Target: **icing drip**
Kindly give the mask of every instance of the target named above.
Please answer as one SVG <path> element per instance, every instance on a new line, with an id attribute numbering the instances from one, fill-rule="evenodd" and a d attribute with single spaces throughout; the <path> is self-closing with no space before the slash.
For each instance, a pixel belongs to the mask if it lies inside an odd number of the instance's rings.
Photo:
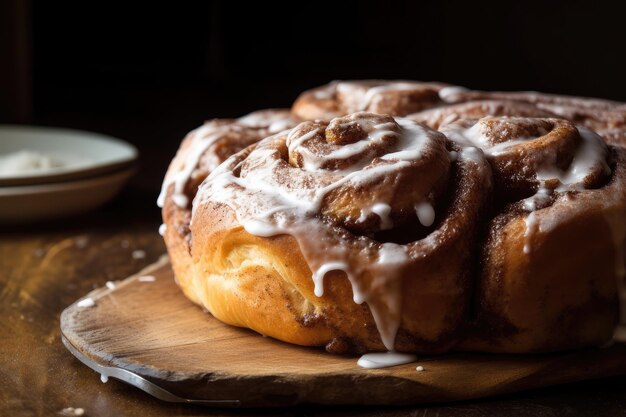
<path id="1" fill-rule="evenodd" d="M 386 92 L 393 91 L 409 91 L 415 89 L 416 85 L 412 83 L 404 82 L 395 82 L 384 85 L 369 88 L 365 94 L 361 110 L 366 110 L 367 108 L 372 102 L 376 97 Z"/>
<path id="2" fill-rule="evenodd" d="M 228 135 L 240 135 L 244 137 L 251 136 L 257 140 L 268 134 L 275 134 L 294 126 L 296 122 L 287 110 L 261 110 L 249 114 L 231 122 L 216 120 L 207 123 L 189 133 L 187 138 L 190 142 L 189 148 L 186 153 L 182 165 L 168 170 L 157 200 L 157 206 L 163 207 L 168 189 L 173 183 L 174 187 L 171 197 L 173 202 L 181 208 L 186 208 L 190 201 L 184 192 L 186 186 L 192 177 L 197 174 L 199 162 L 204 157 L 204 170 L 209 172 L 219 165 L 221 159 L 209 150 Z"/>
<path id="3" fill-rule="evenodd" d="M 186 207 L 188 203 L 188 198 L 184 193 L 184 188 L 197 166 L 203 154 L 218 140 L 227 132 L 228 127 L 223 126 L 217 127 L 211 124 L 207 124 L 195 130 L 190 133 L 192 142 L 190 150 L 182 168 L 175 173 L 166 175 L 156 204 L 160 207 L 164 207 L 165 196 L 170 185 L 174 184 L 172 199 L 176 205 L 182 208 Z M 229 128 L 236 128 L 234 125 Z M 216 166 L 219 161 L 215 161 Z"/>
<path id="4" fill-rule="evenodd" d="M 525 220 L 525 225 L 526 225 L 524 237 L 524 241 L 523 252 L 528 255 L 531 251 L 531 238 L 532 236 L 538 228 L 538 223 L 537 221 L 536 212 L 532 210 L 527 216 Z"/>
<path id="5" fill-rule="evenodd" d="M 323 280 L 325 276 L 328 272 L 336 270 L 339 271 L 345 271 L 349 269 L 348 263 L 343 262 L 329 262 L 321 265 L 313 274 L 312 278 L 314 282 L 314 292 L 317 297 L 322 297 L 324 294 L 324 289 Z M 360 304 L 364 301 L 359 297 L 360 293 L 357 291 L 353 291 L 354 303 Z"/>
<path id="6" fill-rule="evenodd" d="M 523 207 L 530 212 L 525 221 L 526 225 L 524 253 L 529 254 L 531 250 L 531 238 L 534 233 L 544 231 L 546 226 L 538 224 L 537 210 L 549 202 L 554 192 L 580 191 L 584 189 L 585 180 L 599 164 L 605 174 L 611 173 L 607 161 L 607 150 L 599 136 L 586 128 L 578 127 L 582 141 L 568 169 L 563 171 L 554 166 L 547 166 L 537 171 L 536 178 L 539 183 L 539 187 L 534 195 L 523 200 Z M 548 188 L 546 183 L 556 179 L 559 185 L 553 189 Z"/>
<path id="7" fill-rule="evenodd" d="M 356 237 L 347 233 L 338 233 L 334 225 L 320 219 L 319 214 L 329 194 L 343 187 L 355 188 L 375 184 L 424 158 L 425 150 L 438 143 L 444 156 L 448 154 L 441 142 L 432 142 L 439 134 L 408 120 L 399 119 L 401 134 L 387 123 L 373 124 L 364 138 L 338 147 L 324 145 L 322 157 L 317 148 L 307 142 L 319 140 L 320 129 L 314 129 L 297 135 L 294 129 L 284 136 L 279 135 L 265 139 L 242 160 L 235 155 L 215 169 L 201 185 L 192 205 L 192 219 L 198 207 L 208 200 L 228 205 L 248 233 L 262 237 L 290 234 L 299 242 L 301 251 L 311 270 L 315 296 L 324 296 L 324 276 L 331 271 L 342 271 L 351 284 L 355 304 L 367 303 L 385 347 L 392 351 L 402 312 L 402 275 L 410 260 L 406 246 L 372 241 L 364 246 L 364 237 Z M 373 153 L 362 158 L 378 161 L 363 168 L 360 161 L 334 170 L 312 169 L 321 166 L 331 159 L 359 159 L 361 154 L 368 154 L 370 147 L 383 140 L 384 135 L 393 139 L 387 146 L 384 156 L 376 158 Z M 289 167 L 290 170 L 298 170 L 301 175 L 289 174 L 290 185 L 283 185 L 280 171 L 285 168 L 285 162 L 271 145 L 285 141 L 290 157 L 296 153 L 300 156 L 300 168 Z M 366 210 L 361 210 L 362 217 L 370 212 L 379 216 L 381 230 L 392 227 L 393 223 L 390 217 L 391 207 L 388 201 L 379 200 Z M 423 224 L 433 224 L 434 210 L 424 195 L 418 209 Z M 361 126 L 369 126 L 358 114 L 352 119 Z M 458 157 L 467 158 L 473 151 L 465 151 Z M 310 185 L 307 175 L 315 178 L 316 184 Z M 254 177 L 247 178 L 247 170 L 254 170 Z"/>
<path id="8" fill-rule="evenodd" d="M 158 231 L 160 236 L 164 236 L 167 229 L 167 225 L 165 224 L 161 224 L 159 227 Z"/>
<path id="9" fill-rule="evenodd" d="M 343 81 L 333 83 L 332 86 L 336 93 L 340 94 L 347 110 L 347 113 L 372 110 L 372 106 L 382 97 L 388 92 L 409 91 L 418 89 L 422 87 L 425 83 L 413 82 L 406 82 L 402 81 L 388 82 L 374 86 L 367 86 L 361 82 Z"/>
<path id="10" fill-rule="evenodd" d="M 603 175 L 609 175 L 611 170 L 607 163 L 608 151 L 601 137 L 584 127 L 575 127 L 567 122 L 555 119 L 503 118 L 485 117 L 474 123 L 469 124 L 462 121 L 442 127 L 442 131 L 447 134 L 449 138 L 467 149 L 478 146 L 492 160 L 517 154 L 523 146 L 532 146 L 532 142 L 553 133 L 558 127 L 566 131 L 571 135 L 579 135 L 580 140 L 569 166 L 563 170 L 556 166 L 556 154 L 560 149 L 538 148 L 536 153 L 542 155 L 551 154 L 555 157 L 544 157 L 540 165 L 528 169 L 536 169 L 534 178 L 538 185 L 535 194 L 523 200 L 521 205 L 528 213 L 525 219 L 524 253 L 529 254 L 532 249 L 531 241 L 534 234 L 548 230 L 548 225 L 540 220 L 539 210 L 548 205 L 557 193 L 585 190 L 585 182 L 599 172 Z M 463 91 L 458 89 L 447 91 L 443 90 L 439 92 L 446 98 Z M 564 137 L 555 138 L 564 141 L 568 139 L 564 132 Z"/>
<path id="11" fill-rule="evenodd" d="M 430 202 L 426 201 L 418 203 L 415 207 L 415 209 L 418 219 L 422 225 L 426 227 L 430 227 L 434 223 L 435 217 L 435 212 L 434 208 Z"/>
<path id="12" fill-rule="evenodd" d="M 380 217 L 380 225 L 381 230 L 387 230 L 393 228 L 393 222 L 389 216 L 391 212 L 391 206 L 385 203 L 377 203 L 372 206 L 371 211 Z"/>
<path id="13" fill-rule="evenodd" d="M 93 307 L 96 305 L 94 300 L 93 299 L 88 297 L 79 301 L 77 304 L 78 307 L 83 308 L 88 308 Z"/>
<path id="14" fill-rule="evenodd" d="M 411 363 L 417 361 L 417 355 L 394 352 L 385 352 L 383 353 L 368 353 L 360 357 L 357 363 L 361 367 L 369 369 L 383 368 L 396 366 Z"/>
<path id="15" fill-rule="evenodd" d="M 294 120 L 289 116 L 287 111 L 271 110 L 261 110 L 249 114 L 238 119 L 237 120 L 238 123 L 244 126 L 257 129 L 267 129 L 268 134 L 274 134 L 288 129 L 294 126 Z"/>
<path id="16" fill-rule="evenodd" d="M 447 103 L 453 103 L 457 101 L 459 95 L 469 91 L 467 88 L 459 86 L 449 86 L 443 88 L 439 90 L 438 94 L 441 100 Z"/>

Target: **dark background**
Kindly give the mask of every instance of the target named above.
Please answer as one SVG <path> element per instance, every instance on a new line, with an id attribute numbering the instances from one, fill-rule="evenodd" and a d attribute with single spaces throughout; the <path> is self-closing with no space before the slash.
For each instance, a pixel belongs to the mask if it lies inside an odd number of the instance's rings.
<path id="1" fill-rule="evenodd" d="M 136 186 L 156 190 L 168 163 L 185 133 L 208 118 L 238 116 L 258 108 L 288 106 L 300 91 L 336 79 L 365 78 L 401 78 L 444 81 L 481 89 L 533 89 L 548 92 L 602 97 L 626 102 L 626 23 L 623 9 L 597 2 L 524 2 L 487 4 L 475 2 L 360 2 L 354 1 L 273 3 L 236 1 L 115 3 L 0 0 L 0 122 L 64 126 L 106 133 L 129 141 L 140 147 L 142 168 L 134 182 Z"/>

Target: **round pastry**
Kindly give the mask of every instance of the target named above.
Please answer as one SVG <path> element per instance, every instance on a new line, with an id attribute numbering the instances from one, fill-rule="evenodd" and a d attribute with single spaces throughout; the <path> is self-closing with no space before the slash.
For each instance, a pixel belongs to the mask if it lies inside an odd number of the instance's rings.
<path id="1" fill-rule="evenodd" d="M 359 80 L 361 81 L 336 81 L 329 84 L 306 91 L 299 96 L 291 108 L 296 117 L 307 120 L 328 120 L 351 113 L 364 111 L 395 116 L 402 116 L 439 105 L 443 103 L 437 92 L 447 85 L 442 83 L 409 81 Z"/>
<path id="2" fill-rule="evenodd" d="M 228 159 L 205 179 L 194 202 L 191 251 L 193 266 L 187 288 L 216 318 L 233 325 L 247 327 L 274 338 L 301 345 L 322 346 L 333 352 L 360 352 L 385 349 L 412 352 L 444 352 L 460 339 L 468 312 L 471 277 L 474 270 L 480 219 L 491 192 L 491 172 L 482 152 L 474 148 L 459 149 L 441 134 L 409 120 L 368 113 L 358 113 L 329 121 L 304 122 L 293 129 L 265 139 Z"/>
<path id="3" fill-rule="evenodd" d="M 280 109 L 269 109 L 254 112 L 238 119 L 213 119 L 188 134 L 184 139 L 175 157 L 168 168 L 157 203 L 163 210 L 163 219 L 164 225 L 161 231 L 164 237 L 178 282 L 184 285 L 184 280 L 190 275 L 188 271 L 191 264 L 189 244 L 190 238 L 191 203 L 196 194 L 199 185 L 213 169 L 230 156 L 269 135 L 294 126 L 298 123 L 288 110 Z M 199 302 L 194 293 L 185 293 L 192 300 Z M 181 285 L 184 291 L 185 286 Z"/>
<path id="4" fill-rule="evenodd" d="M 489 222 L 482 250 L 481 271 L 476 278 L 473 309 L 476 317 L 460 349 L 496 352 L 523 352 L 552 351 L 597 345 L 611 338 L 618 319 L 618 287 L 624 279 L 624 254 L 626 191 L 626 153 L 623 148 L 610 149 L 596 133 L 561 119 L 501 118 L 486 117 L 478 121 L 462 120 L 442 127 L 442 132 L 457 143 L 481 148 L 491 164 L 495 187 L 495 216 Z"/>

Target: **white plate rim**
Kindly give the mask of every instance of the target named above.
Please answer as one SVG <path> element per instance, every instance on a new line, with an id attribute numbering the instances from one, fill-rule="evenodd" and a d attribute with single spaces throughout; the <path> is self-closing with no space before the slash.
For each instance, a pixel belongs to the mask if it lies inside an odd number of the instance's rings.
<path id="1" fill-rule="evenodd" d="M 134 163 L 138 158 L 139 153 L 136 147 L 126 141 L 107 135 L 95 132 L 69 128 L 41 126 L 1 124 L 0 129 L 0 135 L 15 133 L 20 134 L 47 135 L 65 135 L 73 140 L 88 141 L 96 141 L 100 145 L 105 144 L 115 146 L 127 155 L 77 166 L 64 167 L 40 173 L 27 172 L 21 175 L 0 176 L 0 186 L 13 186 L 29 184 L 42 184 L 46 183 L 73 180 L 116 170 Z"/>
<path id="2" fill-rule="evenodd" d="M 53 193 L 63 191 L 69 191 L 77 189 L 82 189 L 86 187 L 99 185 L 103 183 L 107 183 L 115 180 L 119 178 L 129 177 L 136 172 L 136 167 L 121 170 L 95 177 L 57 183 L 6 187 L 0 187 L 0 200 L 4 198 L 29 195 Z"/>

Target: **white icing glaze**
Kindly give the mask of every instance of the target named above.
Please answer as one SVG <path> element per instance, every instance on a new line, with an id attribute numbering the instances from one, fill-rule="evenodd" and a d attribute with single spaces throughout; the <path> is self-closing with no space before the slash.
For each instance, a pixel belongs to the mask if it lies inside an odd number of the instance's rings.
<path id="1" fill-rule="evenodd" d="M 484 160 L 484 155 L 482 150 L 475 147 L 469 146 L 461 149 L 459 157 L 463 159 L 471 161 L 477 164 L 481 164 Z"/>
<path id="2" fill-rule="evenodd" d="M 102 383 L 107 383 L 108 381 L 108 376 L 104 374 L 101 374 L 100 379 Z"/>
<path id="3" fill-rule="evenodd" d="M 281 233 L 281 230 L 272 224 L 267 221 L 260 220 L 256 219 L 251 219 L 246 221 L 243 225 L 244 229 L 249 233 L 256 236 L 263 237 L 269 237 L 274 236 Z"/>
<path id="4" fill-rule="evenodd" d="M 75 416 L 77 417 L 82 416 L 85 414 L 85 410 L 83 408 L 77 407 L 79 408 L 70 407 L 66 407 L 61 410 L 58 414 L 65 416 Z"/>
<path id="5" fill-rule="evenodd" d="M 111 281 L 107 281 L 105 284 L 106 288 L 111 289 L 111 290 L 115 288 L 116 286 L 116 284 L 115 283 Z"/>
<path id="6" fill-rule="evenodd" d="M 237 122 L 242 125 L 258 129 L 267 129 L 269 134 L 274 134 L 285 130 L 291 127 L 293 127 L 294 121 L 289 115 L 288 111 L 284 110 L 283 111 L 277 110 L 261 110 L 249 114 L 238 119 Z"/>
<path id="7" fill-rule="evenodd" d="M 584 189 L 585 181 L 599 165 L 606 175 L 610 173 L 610 168 L 607 163 L 607 149 L 601 137 L 586 128 L 577 126 L 582 140 L 567 170 L 558 169 L 553 161 L 537 170 L 536 177 L 539 185 L 535 194 L 523 200 L 522 205 L 529 213 L 525 220 L 526 227 L 523 250 L 528 255 L 531 251 L 531 241 L 534 233 L 541 232 L 546 225 L 538 222 L 536 211 L 548 203 L 555 192 L 577 191 Z M 445 125 L 442 130 L 452 140 L 463 147 L 462 152 L 473 147 L 481 148 L 486 155 L 496 157 L 508 152 L 519 145 L 525 144 L 539 137 L 550 133 L 542 126 L 537 126 L 537 136 L 527 137 L 512 137 L 508 140 L 494 144 L 486 132 L 487 126 L 480 121 L 493 118 L 487 117 L 468 127 L 462 124 Z M 558 179 L 558 186 L 554 189 L 548 188 L 546 184 Z M 502 135 L 509 137 L 510 133 L 504 128 Z M 444 92 L 444 97 L 448 94 L 456 93 L 456 89 L 449 92 Z M 505 118 L 512 121 L 517 118 Z"/>
<path id="8" fill-rule="evenodd" d="M 360 357 L 357 363 L 361 367 L 369 369 L 383 368 L 397 366 L 417 361 L 417 356 L 413 354 L 401 353 L 390 351 L 391 352 L 375 353 L 367 353 Z"/>
<path id="9" fill-rule="evenodd" d="M 421 372 L 425 370 L 426 369 L 422 366 L 420 365 L 416 367 L 416 370 L 417 372 Z"/>
<path id="10" fill-rule="evenodd" d="M 453 103 L 458 101 L 458 95 L 469 91 L 467 88 L 459 86 L 449 86 L 443 88 L 439 90 L 438 95 L 441 100 L 447 103 Z"/>
<path id="11" fill-rule="evenodd" d="M 159 235 L 164 236 L 167 229 L 167 225 L 165 224 L 161 224 L 158 229 Z"/>
<path id="12" fill-rule="evenodd" d="M 547 180 L 555 178 L 559 180 L 560 184 L 556 191 L 565 191 L 574 189 L 579 190 L 583 189 L 585 178 L 589 175 L 593 168 L 600 164 L 605 174 L 609 174 L 611 171 L 607 163 L 607 149 L 601 137 L 595 133 L 583 127 L 578 126 L 577 128 L 582 138 L 582 142 L 576 153 L 572 162 L 567 170 L 562 171 L 553 166 L 546 167 L 537 173 L 537 178 L 542 184 Z"/>
<path id="13" fill-rule="evenodd" d="M 366 110 L 367 108 L 372 102 L 376 97 L 386 92 L 393 91 L 408 91 L 412 90 L 416 88 L 416 84 L 408 82 L 393 82 L 386 84 L 369 88 L 366 92 L 364 97 L 362 106 L 362 110 Z"/>
<path id="14" fill-rule="evenodd" d="M 77 306 L 81 308 L 88 308 L 93 307 L 95 306 L 95 302 L 92 298 L 88 297 L 81 300 L 77 303 Z"/>
<path id="15" fill-rule="evenodd" d="M 476 147 L 481 149 L 486 155 L 495 156 L 505 153 L 517 145 L 524 144 L 532 140 L 536 139 L 536 137 L 516 137 L 500 143 L 492 144 L 490 139 L 484 131 L 485 127 L 480 121 L 467 128 L 459 124 L 447 125 L 441 129 L 450 139 L 463 147 Z M 540 134 L 545 134 L 548 132 L 544 130 Z M 498 119 L 507 119 L 505 116 Z M 504 134 L 507 134 L 505 130 Z"/>
<path id="16" fill-rule="evenodd" d="M 286 130 L 294 125 L 295 121 L 287 111 L 264 110 L 251 113 L 238 119 L 236 123 L 226 124 L 207 123 L 189 133 L 188 137 L 191 142 L 182 166 L 167 172 L 156 204 L 163 208 L 166 194 L 170 185 L 174 184 L 174 189 L 171 198 L 176 205 L 182 208 L 186 207 L 189 202 L 184 192 L 185 187 L 196 170 L 202 156 L 219 140 L 230 132 L 241 132 L 245 127 L 260 129 L 260 133 L 274 134 Z M 209 171 L 213 170 L 221 161 L 214 155 L 210 155 L 211 157 L 205 168 Z"/>
<path id="17" fill-rule="evenodd" d="M 197 167 L 201 157 L 210 147 L 226 133 L 229 127 L 236 128 L 235 126 L 216 126 L 209 123 L 196 129 L 189 134 L 191 138 L 191 144 L 183 165 L 179 170 L 173 173 L 168 172 L 162 186 L 161 191 L 157 200 L 157 204 L 160 208 L 164 206 L 165 196 L 170 185 L 174 183 L 174 189 L 172 195 L 172 199 L 177 206 L 185 208 L 188 203 L 188 199 L 184 194 L 184 188 L 194 171 Z M 215 165 L 219 162 L 215 160 Z"/>
<path id="18" fill-rule="evenodd" d="M 531 251 L 531 238 L 538 226 L 537 220 L 536 211 L 531 211 L 527 216 L 525 220 L 525 228 L 524 241 L 523 252 L 528 255 Z"/>
<path id="19" fill-rule="evenodd" d="M 314 292 L 317 297 L 322 297 L 324 294 L 324 288 L 323 281 L 325 276 L 328 272 L 336 270 L 340 271 L 344 271 L 349 270 L 348 264 L 344 262 L 330 262 L 321 265 L 313 274 L 312 278 L 314 283 Z M 363 302 L 361 299 L 356 296 L 355 292 L 354 295 L 355 303 L 360 304 Z"/>
<path id="20" fill-rule="evenodd" d="M 342 95 L 343 101 L 348 113 L 360 111 L 365 111 L 382 95 L 388 92 L 399 91 L 409 91 L 420 87 L 420 83 L 416 82 L 408 82 L 402 81 L 386 82 L 377 86 L 369 87 L 357 81 L 341 81 L 331 84 L 331 88 L 334 88 L 336 92 Z"/>
<path id="21" fill-rule="evenodd" d="M 607 151 L 601 138 L 593 132 L 583 127 L 577 127 L 582 139 L 581 143 L 568 169 L 563 171 L 553 166 L 546 166 L 537 172 L 536 177 L 539 182 L 539 186 L 536 193 L 523 201 L 523 207 L 530 212 L 525 221 L 526 225 L 524 253 L 528 254 L 531 250 L 530 241 L 532 234 L 544 230 L 538 226 L 535 212 L 539 206 L 544 205 L 551 197 L 554 191 L 559 192 L 575 191 L 584 189 L 584 182 L 594 168 L 600 164 L 606 175 L 611 172 L 607 162 Z M 545 186 L 546 182 L 555 179 L 559 181 L 557 188 L 553 191 Z"/>
<path id="22" fill-rule="evenodd" d="M 430 227 L 434 223 L 435 217 L 435 212 L 434 208 L 430 202 L 426 201 L 422 201 L 415 206 L 416 216 L 417 214 L 418 219 L 422 225 L 426 227 Z"/>
<path id="23" fill-rule="evenodd" d="M 385 203 L 376 203 L 371 207 L 371 211 L 377 215 L 380 219 L 380 226 L 381 230 L 387 230 L 393 228 L 393 221 L 389 216 L 391 212 L 391 206 Z"/>

